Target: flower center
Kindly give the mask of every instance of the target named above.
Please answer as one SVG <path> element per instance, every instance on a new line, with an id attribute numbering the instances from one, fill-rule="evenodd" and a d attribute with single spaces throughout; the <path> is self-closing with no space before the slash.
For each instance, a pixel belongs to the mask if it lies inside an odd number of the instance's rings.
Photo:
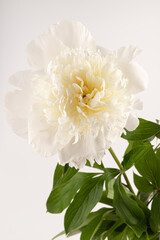
<path id="1" fill-rule="evenodd" d="M 112 55 L 104 57 L 98 52 L 92 52 L 76 49 L 62 54 L 49 64 L 47 71 L 49 80 L 45 81 L 46 95 L 43 89 L 43 97 L 45 102 L 45 106 L 43 110 L 48 123 L 51 124 L 58 120 L 58 122 L 64 124 L 68 121 L 81 132 L 91 129 L 98 121 L 98 125 L 104 121 L 104 114 L 108 114 L 112 111 L 118 111 L 117 107 L 125 100 L 124 91 L 124 85 L 126 85 L 126 80 L 123 76 L 121 71 L 117 68 Z M 115 108 L 113 102 L 117 102 L 116 106 Z"/>

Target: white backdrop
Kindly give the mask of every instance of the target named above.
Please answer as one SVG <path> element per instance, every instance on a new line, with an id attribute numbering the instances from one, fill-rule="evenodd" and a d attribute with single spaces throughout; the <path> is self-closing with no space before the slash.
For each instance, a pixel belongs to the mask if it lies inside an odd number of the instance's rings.
<path id="1" fill-rule="evenodd" d="M 57 156 L 47 159 L 42 158 L 35 153 L 26 141 L 16 136 L 11 130 L 5 119 L 4 110 L 4 95 L 11 87 L 7 82 L 8 77 L 17 71 L 27 69 L 28 65 L 25 56 L 25 48 L 28 42 L 46 30 L 49 25 L 64 19 L 72 19 L 80 21 L 87 26 L 98 44 L 111 49 L 116 49 L 123 45 L 133 44 L 138 46 L 144 50 L 137 60 L 146 69 L 150 77 L 150 83 L 147 91 L 141 94 L 141 98 L 144 103 L 144 110 L 137 115 L 152 120 L 160 117 L 160 15 L 160 0 L 65 0 L 0 0 L 0 70 L 0 102 L 1 106 L 0 111 L 0 181 L 0 239 L 5 240 L 51 240 L 52 237 L 63 229 L 63 213 L 60 215 L 53 215 L 46 212 L 45 203 L 51 188 L 53 173 L 57 160 Z M 115 145 L 116 153 L 122 156 L 123 152 L 124 140 L 119 140 Z M 107 167 L 113 165 L 108 153 L 105 159 Z M 76 236 L 69 238 L 72 240 L 77 240 L 80 236 Z M 63 236 L 58 239 L 67 239 Z"/>

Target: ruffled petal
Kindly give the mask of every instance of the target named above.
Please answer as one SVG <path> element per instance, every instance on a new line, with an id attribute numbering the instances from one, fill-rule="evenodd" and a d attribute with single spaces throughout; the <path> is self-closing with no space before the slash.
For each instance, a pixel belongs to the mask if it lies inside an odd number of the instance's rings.
<path id="1" fill-rule="evenodd" d="M 133 131 L 134 130 L 138 127 L 139 123 L 139 121 L 137 117 L 133 114 L 131 113 L 128 118 L 125 128 L 129 131 Z"/>
<path id="2" fill-rule="evenodd" d="M 112 51 L 101 46 L 97 46 L 98 53 L 99 51 L 103 57 L 104 55 L 104 57 L 108 55 L 111 55 L 112 53 Z"/>
<path id="3" fill-rule="evenodd" d="M 92 37 L 90 33 L 86 28 L 86 27 L 79 22 L 67 20 L 65 21 L 63 21 L 56 25 L 52 25 L 51 28 L 52 33 L 59 39 L 67 46 L 70 48 L 74 48 L 91 49 L 95 49 L 96 45 L 96 44 Z"/>
<path id="4" fill-rule="evenodd" d="M 90 33 L 81 23 L 73 21 L 63 21 L 58 24 L 57 24 L 50 26 L 50 27 L 46 33 L 39 36 L 40 46 L 34 41 L 31 41 L 27 47 L 26 51 L 27 59 L 29 63 L 33 70 L 40 70 L 46 68 L 49 63 L 54 60 L 56 56 L 60 54 L 60 53 L 68 50 L 68 48 L 75 48 L 90 49 L 92 50 L 96 48 L 96 45 Z"/>
<path id="5" fill-rule="evenodd" d="M 85 164 L 87 159 L 89 160 L 92 165 L 95 161 L 101 162 L 100 161 L 104 155 L 105 143 L 104 137 L 101 131 L 98 136 L 95 138 L 91 135 L 83 136 L 79 139 L 77 143 L 74 144 L 74 139 L 68 144 L 60 151 L 58 152 L 61 165 L 62 164 L 69 163 L 70 166 L 73 166 L 77 168 L 82 168 Z"/>
<path id="6" fill-rule="evenodd" d="M 9 122 L 14 132 L 18 135 L 22 137 L 27 138 L 28 134 L 28 116 L 30 111 L 31 103 L 31 80 L 33 76 L 31 72 L 29 71 L 22 71 L 16 73 L 12 76 L 9 78 L 9 82 L 13 85 L 20 89 L 19 90 L 15 90 L 7 93 L 5 99 L 6 114 L 8 122 Z"/>

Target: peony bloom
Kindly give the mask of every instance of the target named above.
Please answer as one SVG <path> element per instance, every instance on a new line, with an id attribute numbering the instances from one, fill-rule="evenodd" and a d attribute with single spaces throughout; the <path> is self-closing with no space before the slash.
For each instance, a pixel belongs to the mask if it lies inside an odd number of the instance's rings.
<path id="1" fill-rule="evenodd" d="M 29 142 L 38 153 L 45 157 L 51 156 L 58 152 L 59 158 L 61 164 L 69 163 L 70 166 L 74 166 L 80 168 L 84 166 L 87 158 L 93 164 L 95 159 L 98 163 L 102 158 L 106 149 L 110 148 L 111 145 L 121 134 L 125 126 L 129 130 L 135 129 L 138 124 L 138 119 L 131 113 L 135 109 L 141 109 L 143 104 L 134 96 L 146 88 L 148 78 L 146 73 L 133 59 L 141 52 L 136 47 L 130 46 L 121 48 L 116 51 L 110 51 L 96 45 L 94 40 L 89 32 L 81 23 L 72 21 L 63 21 L 55 25 L 52 25 L 47 32 L 39 37 L 39 43 L 32 41 L 28 46 L 26 51 L 27 57 L 31 70 L 18 72 L 9 78 L 9 82 L 17 88 L 17 89 L 7 94 L 6 101 L 7 118 L 15 133 L 20 136 L 28 139 Z"/>

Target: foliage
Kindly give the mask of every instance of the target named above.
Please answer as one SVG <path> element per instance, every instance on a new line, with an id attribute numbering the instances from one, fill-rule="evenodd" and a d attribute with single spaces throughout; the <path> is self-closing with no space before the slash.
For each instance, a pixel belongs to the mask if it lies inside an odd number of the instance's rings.
<path id="1" fill-rule="evenodd" d="M 60 213 L 66 209 L 64 221 L 64 231 L 53 238 L 54 239 L 63 234 L 70 236 L 81 232 L 80 240 L 120 240 L 138 240 L 158 240 L 160 235 L 160 150 L 158 142 L 160 137 L 160 125 L 143 119 L 139 119 L 140 123 L 136 130 L 130 132 L 126 130 L 125 134 L 122 134 L 122 138 L 128 141 L 128 145 L 121 163 L 119 162 L 120 169 L 116 168 L 105 168 L 103 164 L 95 163 L 92 167 L 87 160 L 86 166 L 97 169 L 96 173 L 87 173 L 81 172 L 74 168 L 69 167 L 66 163 L 65 167 L 57 164 L 54 174 L 53 188 L 47 201 L 47 211 L 51 213 Z M 124 182 L 123 179 L 127 180 L 126 171 L 131 168 L 138 173 L 133 173 L 134 188 L 136 193 L 134 193 L 129 181 Z M 96 211 L 92 210 L 99 202 L 105 206 Z"/>

